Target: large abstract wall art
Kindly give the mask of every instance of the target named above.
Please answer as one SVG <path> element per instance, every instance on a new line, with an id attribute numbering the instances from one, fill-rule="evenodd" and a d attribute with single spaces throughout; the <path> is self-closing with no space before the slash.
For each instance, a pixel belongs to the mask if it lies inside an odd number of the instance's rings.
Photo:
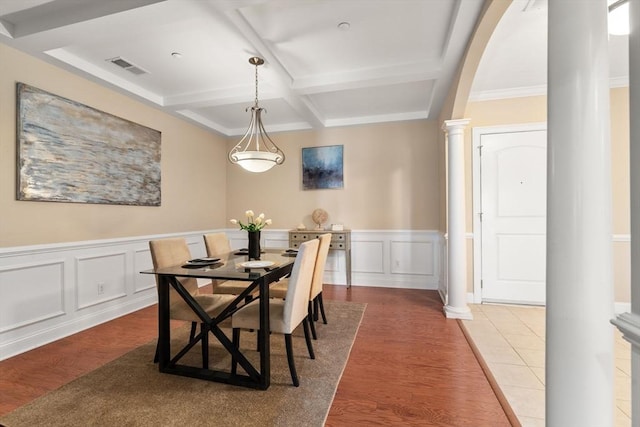
<path id="1" fill-rule="evenodd" d="M 161 132 L 146 127 L 22 83 L 17 83 L 17 199 L 27 201 L 45 201 L 146 206 L 161 206 Z"/>

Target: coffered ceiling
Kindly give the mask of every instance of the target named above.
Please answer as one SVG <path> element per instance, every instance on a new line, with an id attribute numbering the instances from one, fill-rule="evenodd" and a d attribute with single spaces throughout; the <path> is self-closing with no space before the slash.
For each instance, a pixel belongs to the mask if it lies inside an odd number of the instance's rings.
<path id="1" fill-rule="evenodd" d="M 268 131 L 315 128 L 408 119 L 437 117 L 482 5 L 482 0 L 98 0 L 0 0 L 0 30 L 2 42 L 118 89 L 226 135 L 236 135 L 245 132 L 249 117 L 244 108 L 252 105 L 255 96 L 254 67 L 247 62 L 251 56 L 264 57 L 265 65 L 259 68 L 259 101 L 267 111 L 264 121 Z M 113 59 L 122 59 L 133 67 L 122 68 L 113 63 Z"/>
<path id="2" fill-rule="evenodd" d="M 480 0 L 0 0 L 0 42 L 11 46 L 137 98 L 227 136 L 245 132 L 250 117 L 245 111 L 255 99 L 255 69 L 247 60 L 254 55 L 265 58 L 265 65 L 259 68 L 259 101 L 267 111 L 264 120 L 268 132 L 437 117 L 484 1 Z M 474 99 L 523 95 L 546 90 L 546 0 L 514 0 L 487 47 L 471 91 Z M 612 75 L 624 80 L 628 65 L 617 51 L 626 49 L 626 37 L 612 39 Z"/>

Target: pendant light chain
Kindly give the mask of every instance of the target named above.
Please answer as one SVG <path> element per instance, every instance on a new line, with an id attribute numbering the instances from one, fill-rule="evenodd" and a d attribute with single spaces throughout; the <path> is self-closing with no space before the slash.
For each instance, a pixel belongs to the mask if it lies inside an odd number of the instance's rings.
<path id="1" fill-rule="evenodd" d="M 258 65 L 256 62 L 255 67 L 255 107 L 258 107 Z"/>

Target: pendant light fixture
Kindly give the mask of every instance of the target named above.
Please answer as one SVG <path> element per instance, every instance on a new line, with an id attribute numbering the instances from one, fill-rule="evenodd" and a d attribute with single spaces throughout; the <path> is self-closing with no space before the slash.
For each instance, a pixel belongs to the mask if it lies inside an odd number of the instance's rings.
<path id="1" fill-rule="evenodd" d="M 273 166 L 282 164 L 285 159 L 285 155 L 276 145 L 271 139 L 264 128 L 261 117 L 263 111 L 267 112 L 258 105 L 258 66 L 264 64 L 264 59 L 257 57 L 253 57 L 249 59 L 249 63 L 255 66 L 255 104 L 251 107 L 247 107 L 246 111 L 251 110 L 251 118 L 248 129 L 242 138 L 229 152 L 228 157 L 231 163 L 239 165 L 249 172 L 264 172 L 272 168 Z"/>

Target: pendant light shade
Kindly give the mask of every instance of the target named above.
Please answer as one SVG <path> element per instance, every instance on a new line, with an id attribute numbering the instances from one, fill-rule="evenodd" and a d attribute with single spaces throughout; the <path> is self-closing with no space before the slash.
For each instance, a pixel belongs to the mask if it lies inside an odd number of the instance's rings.
<path id="1" fill-rule="evenodd" d="M 246 111 L 251 111 L 251 117 L 248 129 L 242 138 L 229 152 L 228 157 L 231 163 L 239 165 L 249 172 L 264 172 L 272 168 L 273 166 L 282 164 L 285 159 L 285 155 L 276 145 L 271 139 L 264 128 L 262 121 L 262 112 L 266 110 L 258 106 L 258 66 L 264 64 L 263 58 L 253 57 L 248 60 L 255 68 L 255 85 L 256 89 L 254 106 L 246 108 Z"/>

